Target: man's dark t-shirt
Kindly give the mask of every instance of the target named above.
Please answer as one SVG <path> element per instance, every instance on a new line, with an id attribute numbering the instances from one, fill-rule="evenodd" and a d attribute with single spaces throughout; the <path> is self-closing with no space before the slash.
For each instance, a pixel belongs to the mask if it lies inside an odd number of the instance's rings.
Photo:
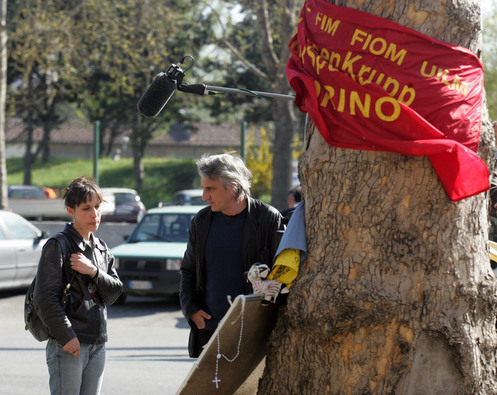
<path id="1" fill-rule="evenodd" d="M 205 300 L 208 312 L 212 316 L 212 320 L 206 320 L 206 329 L 211 330 L 215 330 L 218 324 L 229 308 L 229 303 L 226 295 L 230 295 L 232 301 L 237 296 L 245 293 L 245 284 L 242 255 L 243 231 L 245 221 L 247 214 L 247 208 L 239 214 L 234 216 L 228 216 L 218 212 L 213 213 L 213 217 L 206 243 L 205 253 L 206 285 L 206 296 Z"/>

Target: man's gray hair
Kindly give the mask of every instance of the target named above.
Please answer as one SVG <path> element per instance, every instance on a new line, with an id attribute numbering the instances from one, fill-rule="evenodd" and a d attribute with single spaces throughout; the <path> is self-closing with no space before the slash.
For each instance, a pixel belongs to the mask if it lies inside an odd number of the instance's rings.
<path id="1" fill-rule="evenodd" d="M 198 173 L 201 177 L 207 178 L 213 180 L 218 179 L 226 189 L 231 185 L 235 185 L 235 198 L 239 200 L 250 197 L 250 190 L 252 174 L 243 161 L 242 158 L 232 152 L 222 154 L 212 155 L 205 154 L 196 162 Z"/>

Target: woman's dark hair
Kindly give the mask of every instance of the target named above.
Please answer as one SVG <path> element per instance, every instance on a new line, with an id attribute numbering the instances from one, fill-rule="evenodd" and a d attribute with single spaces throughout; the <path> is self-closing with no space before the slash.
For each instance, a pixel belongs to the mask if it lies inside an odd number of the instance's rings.
<path id="1" fill-rule="evenodd" d="M 62 196 L 65 202 L 65 206 L 74 209 L 81 204 L 85 203 L 95 195 L 96 195 L 99 201 L 104 202 L 100 188 L 94 179 L 90 178 L 82 177 L 78 177 L 71 182 L 64 190 Z"/>

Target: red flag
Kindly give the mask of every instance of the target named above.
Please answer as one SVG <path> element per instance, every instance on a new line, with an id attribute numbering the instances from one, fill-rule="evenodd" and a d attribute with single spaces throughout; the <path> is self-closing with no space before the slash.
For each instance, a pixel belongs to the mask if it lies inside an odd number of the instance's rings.
<path id="1" fill-rule="evenodd" d="M 335 6 L 323 0 L 307 0 L 301 12 L 297 32 L 290 42 L 291 57 L 287 65 L 287 77 L 296 94 L 296 103 L 302 112 L 308 113 L 320 133 L 330 145 L 337 147 L 396 152 L 411 156 L 428 156 L 443 186 L 452 200 L 456 201 L 486 191 L 489 187 L 489 176 L 487 166 L 476 154 L 480 136 L 483 81 L 483 67 L 477 56 L 467 49 L 434 39 L 390 21 L 351 8 Z"/>

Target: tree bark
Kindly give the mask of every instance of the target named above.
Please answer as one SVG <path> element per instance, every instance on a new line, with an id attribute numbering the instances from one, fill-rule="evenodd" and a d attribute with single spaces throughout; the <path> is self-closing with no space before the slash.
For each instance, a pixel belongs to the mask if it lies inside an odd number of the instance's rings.
<path id="1" fill-rule="evenodd" d="M 347 394 L 370 393 L 426 394 L 445 393 L 450 394 L 497 393 L 496 370 L 496 279 L 490 268 L 487 246 L 488 233 L 487 194 L 483 193 L 457 202 L 450 201 L 426 157 L 409 157 L 394 153 L 340 149 L 329 146 L 309 121 L 306 139 L 306 149 L 299 163 L 299 171 L 304 193 L 308 255 L 290 292 L 287 306 L 281 309 L 277 325 L 271 337 L 265 372 L 259 387 L 260 394 Z M 478 2 L 472 1 L 390 1 L 372 0 L 367 2 L 335 0 L 334 4 L 351 7 L 389 19 L 433 37 L 467 47 L 479 55 L 481 33 Z M 494 137 L 484 108 L 479 155 L 493 170 Z"/>
<path id="2" fill-rule="evenodd" d="M 135 178 L 136 189 L 140 189 L 143 188 L 145 175 L 144 165 L 142 160 L 144 152 L 143 151 L 143 140 L 142 136 L 144 128 L 140 121 L 138 119 L 136 113 L 133 122 L 133 127 L 131 135 L 131 144 L 133 159 L 134 174 Z"/>
<path id="3" fill-rule="evenodd" d="M 23 160 L 24 168 L 24 174 L 23 181 L 24 185 L 31 185 L 32 166 L 36 157 L 32 153 L 34 126 L 32 120 L 31 114 L 28 113 L 28 122 L 25 129 L 26 137 L 25 152 Z M 32 111 L 28 110 L 30 112 Z"/>
<path id="4" fill-rule="evenodd" d="M 273 109 L 272 111 L 275 124 L 275 136 L 273 142 L 273 159 L 272 161 L 273 175 L 271 183 L 272 193 L 271 204 L 280 210 L 282 210 L 288 207 L 288 193 L 292 185 L 292 168 L 293 158 L 292 154 L 293 146 L 293 139 L 295 127 L 293 125 L 295 118 L 291 114 L 289 107 L 294 102 L 276 101 L 272 105 Z"/>
<path id="5" fill-rule="evenodd" d="M 275 134 L 273 142 L 273 158 L 272 162 L 273 172 L 271 198 L 271 204 L 281 210 L 288 207 L 287 196 L 292 184 L 292 153 L 294 132 L 296 128 L 296 119 L 293 102 L 282 100 L 276 100 L 271 104 L 273 118 L 275 126 Z M 253 8 L 257 16 L 257 21 L 261 39 L 259 43 L 259 48 L 269 81 L 273 92 L 285 94 L 291 90 L 286 77 L 285 66 L 290 54 L 288 45 L 283 45 L 278 52 L 274 47 L 275 33 L 271 26 L 271 19 L 269 15 L 267 0 L 258 0 L 254 2 L 249 2 L 244 6 Z M 296 0 L 276 0 L 281 10 L 279 18 L 280 39 L 285 42 L 289 42 L 294 32 L 296 24 Z"/>
<path id="6" fill-rule="evenodd" d="M 6 100 L 7 70 L 7 42 L 8 38 L 7 33 L 7 0 L 0 0 L 0 83 L 0 209 L 6 209 L 8 205 L 7 180 L 5 137 L 5 130 L 6 118 L 5 114 Z"/>

